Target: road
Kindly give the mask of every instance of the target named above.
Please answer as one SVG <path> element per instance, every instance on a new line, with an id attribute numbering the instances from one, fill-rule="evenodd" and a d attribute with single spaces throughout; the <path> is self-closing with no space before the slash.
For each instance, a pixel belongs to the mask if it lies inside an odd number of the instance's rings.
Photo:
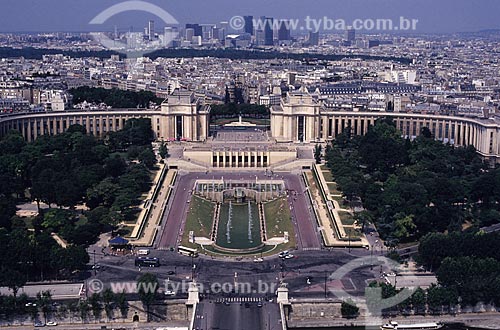
<path id="1" fill-rule="evenodd" d="M 237 329 L 240 330 L 276 330 L 280 329 L 280 318 L 278 305 L 274 303 L 264 302 L 260 308 L 256 302 L 249 303 L 245 302 L 217 303 L 210 301 L 199 303 L 195 317 L 195 329 L 204 330 L 212 329 L 229 330 Z"/>
<path id="2" fill-rule="evenodd" d="M 250 257 L 241 261 L 229 260 L 213 260 L 204 256 L 194 259 L 196 270 L 195 275 L 197 282 L 203 285 L 202 294 L 208 299 L 235 297 L 250 297 L 269 298 L 274 297 L 277 286 L 280 280 L 286 282 L 290 291 L 290 295 L 294 297 L 307 296 L 324 296 L 323 286 L 325 275 L 329 276 L 341 266 L 356 258 L 356 255 L 367 255 L 367 250 L 358 250 L 348 253 L 346 249 L 331 251 L 294 251 L 296 258 L 288 260 L 282 260 L 276 257 L 265 257 L 263 263 L 254 263 Z M 111 283 L 134 282 L 144 272 L 155 273 L 159 279 L 162 292 L 165 281 L 169 279 L 169 289 L 173 289 L 173 284 L 179 289 L 176 295 L 167 299 L 186 298 L 188 285 L 191 280 L 191 258 L 180 255 L 174 252 L 153 250 L 150 255 L 160 258 L 161 268 L 149 268 L 140 270 L 134 266 L 134 257 L 106 257 L 99 260 L 101 268 L 97 274 L 97 278 L 104 283 L 105 287 L 109 287 Z M 363 293 L 367 279 L 378 277 L 378 268 L 372 272 L 368 269 L 359 269 L 349 274 L 353 283 L 352 288 L 346 288 L 353 292 Z M 251 291 L 237 294 L 222 292 L 212 289 L 234 284 L 234 276 L 237 272 L 238 283 L 248 283 Z M 311 285 L 307 284 L 307 277 L 311 277 Z M 314 286 L 318 286 L 317 290 L 308 290 Z"/>
<path id="3" fill-rule="evenodd" d="M 149 323 L 145 324 L 139 323 L 124 323 L 112 322 L 114 323 L 100 324 L 78 324 L 76 325 L 60 324 L 56 326 L 49 327 L 49 326 L 41 328 L 39 329 L 70 330 L 101 330 L 103 325 L 110 329 L 118 329 L 131 330 L 133 329 L 152 330 L 162 327 L 160 328 L 170 327 L 177 330 L 183 329 L 188 330 L 188 327 L 182 327 L 181 325 L 170 322 L 168 323 Z M 30 325 L 10 326 L 4 329 L 32 330 L 40 328 L 35 328 L 32 324 Z"/>
<path id="4" fill-rule="evenodd" d="M 289 195 L 288 200 L 291 207 L 291 212 L 293 217 L 297 235 L 299 248 L 302 249 L 319 249 L 320 247 L 319 231 L 311 213 L 311 206 L 304 192 L 305 188 L 301 181 L 300 175 L 286 175 L 286 188 L 291 192 Z"/>

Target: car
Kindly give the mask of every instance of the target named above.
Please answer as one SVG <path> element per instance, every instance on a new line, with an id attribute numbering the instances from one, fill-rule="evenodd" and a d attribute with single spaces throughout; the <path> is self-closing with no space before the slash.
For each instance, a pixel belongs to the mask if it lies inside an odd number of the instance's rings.
<path id="1" fill-rule="evenodd" d="M 176 274 L 175 271 L 167 271 L 166 274 L 169 275 L 175 275 Z"/>
<path id="2" fill-rule="evenodd" d="M 57 326 L 58 324 L 58 323 L 54 321 L 50 321 L 45 324 L 48 326 Z"/>
<path id="3" fill-rule="evenodd" d="M 263 258 L 255 258 L 254 261 L 256 263 L 260 263 L 264 261 Z"/>
<path id="4" fill-rule="evenodd" d="M 285 258 L 288 254 L 289 256 L 289 251 L 284 251 L 280 252 L 278 256 L 281 258 Z"/>
<path id="5" fill-rule="evenodd" d="M 288 254 L 284 256 L 284 259 L 293 259 L 294 257 L 294 255 L 290 254 Z"/>
<path id="6" fill-rule="evenodd" d="M 259 301 L 257 305 L 259 308 L 263 306 L 262 302 Z"/>
<path id="7" fill-rule="evenodd" d="M 35 322 L 34 325 L 34 327 L 45 327 L 45 323 L 41 322 Z"/>
<path id="8" fill-rule="evenodd" d="M 175 291 L 169 290 L 167 290 L 163 293 L 167 296 L 174 296 L 176 295 Z"/>
<path id="9" fill-rule="evenodd" d="M 224 301 L 224 305 L 229 306 L 230 304 L 228 301 Z"/>

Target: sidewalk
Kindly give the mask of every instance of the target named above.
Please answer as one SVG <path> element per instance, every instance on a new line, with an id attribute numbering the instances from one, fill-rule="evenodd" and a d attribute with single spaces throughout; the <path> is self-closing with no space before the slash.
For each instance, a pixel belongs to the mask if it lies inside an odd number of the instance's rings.
<path id="1" fill-rule="evenodd" d="M 157 174 L 152 188 L 148 194 L 148 196 L 143 206 L 149 203 L 149 215 L 146 217 L 148 213 L 148 208 L 143 208 L 139 216 L 138 220 L 130 237 L 131 239 L 130 243 L 135 246 L 150 246 L 152 245 L 160 223 L 163 212 L 171 192 L 171 183 L 175 180 L 177 172 L 174 170 L 167 170 L 165 165 L 162 164 Z M 166 174 L 161 186 L 158 191 L 156 198 L 153 201 L 155 189 L 156 190 L 162 175 L 162 171 L 168 171 Z"/>
<path id="2" fill-rule="evenodd" d="M 323 171 L 320 165 L 315 164 L 313 170 L 307 173 L 307 179 L 310 185 L 309 189 L 320 225 L 322 234 L 327 247 L 345 247 L 349 245 L 356 248 L 368 246 L 369 244 L 365 237 L 361 237 L 360 240 L 348 241 L 349 236 L 346 232 L 346 229 L 359 229 L 358 225 L 344 225 L 341 220 L 341 216 L 339 212 L 343 212 L 353 216 L 352 210 L 342 209 L 338 201 L 331 197 L 339 196 L 330 192 L 328 183 L 332 184 L 333 182 L 327 182 L 323 175 Z M 319 186 L 316 184 L 315 173 L 318 175 Z"/>

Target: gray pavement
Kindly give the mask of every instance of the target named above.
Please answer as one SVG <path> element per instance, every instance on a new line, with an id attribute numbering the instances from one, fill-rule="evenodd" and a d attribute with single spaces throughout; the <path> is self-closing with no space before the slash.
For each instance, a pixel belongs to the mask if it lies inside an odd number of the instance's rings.
<path id="1" fill-rule="evenodd" d="M 255 302 L 242 302 L 238 301 L 230 302 L 217 302 L 207 301 L 198 305 L 195 317 L 195 329 L 206 330 L 212 329 L 229 330 L 237 329 L 240 330 L 279 330 L 281 325 L 278 305 L 274 303 L 264 302 L 261 307 Z"/>

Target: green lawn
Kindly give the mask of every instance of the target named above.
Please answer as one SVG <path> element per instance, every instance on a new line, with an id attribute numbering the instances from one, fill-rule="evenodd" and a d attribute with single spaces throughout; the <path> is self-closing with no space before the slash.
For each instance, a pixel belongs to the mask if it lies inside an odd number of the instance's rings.
<path id="1" fill-rule="evenodd" d="M 210 234 L 212 227 L 213 223 L 214 209 L 215 205 L 211 202 L 197 196 L 193 196 L 191 200 L 189 211 L 186 222 L 184 234 L 188 239 L 189 232 L 193 231 L 195 236 L 202 237 L 210 238 Z"/>
<path id="2" fill-rule="evenodd" d="M 289 233 L 289 243 L 279 245 L 279 250 L 286 250 L 295 249 L 296 247 L 295 229 L 291 219 L 291 215 L 288 202 L 285 196 L 284 197 L 270 202 L 263 205 L 264 213 L 266 220 L 266 230 L 268 239 L 274 237 L 282 237 L 285 230 Z"/>
<path id="3" fill-rule="evenodd" d="M 347 212 L 339 212 L 339 214 L 341 221 L 344 226 L 351 226 L 353 225 L 355 221 L 354 216 Z"/>
<path id="4" fill-rule="evenodd" d="M 288 230 L 290 238 L 295 237 L 294 233 L 294 229 L 293 225 L 291 221 L 291 216 L 289 206 L 287 199 L 285 197 L 272 201 L 263 205 L 264 207 L 264 212 L 266 220 L 266 226 L 267 234 L 268 238 L 279 237 L 283 237 L 283 232 Z"/>
<path id="5" fill-rule="evenodd" d="M 337 190 L 337 184 L 335 183 L 329 183 L 327 184 L 329 191 L 329 193 L 332 194 L 341 194 L 341 192 Z"/>
<path id="6" fill-rule="evenodd" d="M 329 170 L 327 171 L 322 171 L 322 173 L 326 182 L 332 182 L 334 181 L 333 176 Z"/>
<path id="7" fill-rule="evenodd" d="M 343 200 L 344 200 L 342 196 L 330 196 L 332 199 L 338 202 L 340 207 L 342 208 L 343 204 Z"/>

